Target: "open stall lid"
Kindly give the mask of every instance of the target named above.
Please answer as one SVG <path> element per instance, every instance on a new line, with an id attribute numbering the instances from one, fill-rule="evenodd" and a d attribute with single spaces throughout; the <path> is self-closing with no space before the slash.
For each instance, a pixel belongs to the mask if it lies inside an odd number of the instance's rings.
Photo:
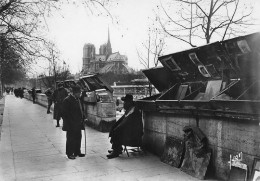
<path id="1" fill-rule="evenodd" d="M 113 88 L 106 83 L 101 77 L 99 74 L 91 74 L 89 75 L 88 75 L 80 77 L 79 82 L 80 80 L 80 85 L 82 85 L 85 90 L 89 92 L 90 92 L 101 89 L 105 89 L 110 92 L 112 93 L 113 92 Z"/>
<path id="2" fill-rule="evenodd" d="M 182 82 L 203 81 L 213 80 L 234 79 L 259 79 L 260 57 L 260 33 L 254 33 L 252 34 L 238 37 L 220 42 L 217 42 L 198 47 L 183 51 L 166 55 L 159 57 L 159 60 L 165 68 L 172 72 L 172 74 L 178 77 Z"/>
<path id="3" fill-rule="evenodd" d="M 158 91 L 161 92 L 168 89 L 179 81 L 177 77 L 175 76 L 168 70 L 164 67 L 156 67 L 154 68 L 146 69 L 142 70 L 142 71 L 151 83 L 152 84 L 153 84 Z"/>
<path id="4" fill-rule="evenodd" d="M 188 99 L 195 99 L 193 95 L 197 92 L 203 93 L 203 97 L 198 100 L 210 100 L 210 99 L 220 95 L 218 92 L 230 96 L 230 99 L 237 100 L 260 100 L 260 84 L 259 79 L 260 75 L 259 71 L 260 67 L 260 32 L 248 35 L 239 37 L 198 47 L 183 51 L 159 57 L 159 61 L 162 63 L 163 67 L 160 67 L 143 70 L 143 72 L 150 81 L 160 92 L 164 92 L 162 96 L 158 99 L 171 99 L 175 100 Z M 183 98 L 184 90 L 187 90 L 185 96 Z M 189 85 L 188 90 L 185 86 Z M 211 93 L 214 88 L 214 94 Z M 178 94 L 179 91 L 183 94 Z"/>
<path id="5" fill-rule="evenodd" d="M 252 82 L 259 79 L 260 75 L 259 71 L 260 67 L 260 33 L 255 33 L 244 36 L 242 36 L 227 40 L 223 41 L 222 45 L 225 49 L 234 68 L 237 74 L 237 78 L 238 78 Z"/>
<path id="6" fill-rule="evenodd" d="M 163 66 L 169 70 L 183 82 L 201 81 L 214 80 L 222 79 L 225 74 L 227 69 L 232 69 L 228 56 L 227 52 L 223 48 L 220 42 L 216 42 L 211 44 L 187 50 L 171 54 L 159 57 L 159 61 L 161 62 Z"/>

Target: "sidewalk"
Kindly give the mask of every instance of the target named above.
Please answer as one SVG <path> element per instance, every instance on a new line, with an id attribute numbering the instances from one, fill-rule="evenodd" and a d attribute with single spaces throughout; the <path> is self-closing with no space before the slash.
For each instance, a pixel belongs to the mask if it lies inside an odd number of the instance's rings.
<path id="1" fill-rule="evenodd" d="M 87 153 L 86 157 L 69 160 L 65 154 L 65 148 L 66 134 L 61 129 L 55 127 L 56 123 L 52 118 L 52 114 L 46 115 L 46 108 L 40 106 L 24 99 L 17 98 L 12 95 L 6 95 L 5 102 L 4 118 L 2 128 L 2 137 L 0 143 L 0 181 L 19 180 L 40 180 L 44 181 L 51 180 L 69 181 L 88 180 L 137 180 L 141 181 L 166 180 L 182 180 L 189 181 L 198 179 L 194 178 L 175 168 L 161 162 L 159 158 L 149 153 L 143 154 L 130 155 L 128 158 L 125 152 L 117 158 L 108 160 L 106 157 L 107 151 L 110 147 L 108 133 L 102 133 L 90 128 L 86 128 L 87 136 L 87 146 L 86 144 Z M 84 154 L 84 135 L 82 141 L 82 151 Z"/>

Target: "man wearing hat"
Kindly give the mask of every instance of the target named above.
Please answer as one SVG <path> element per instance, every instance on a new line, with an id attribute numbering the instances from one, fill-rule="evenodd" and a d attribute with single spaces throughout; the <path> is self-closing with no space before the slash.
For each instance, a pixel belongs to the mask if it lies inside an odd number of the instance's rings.
<path id="1" fill-rule="evenodd" d="M 121 98 L 121 100 L 125 102 L 124 103 L 123 107 L 125 110 L 125 114 L 113 125 L 109 134 L 109 137 L 111 137 L 110 141 L 112 145 L 112 150 L 107 151 L 111 154 L 106 155 L 108 159 L 109 159 L 117 157 L 122 153 L 122 145 L 131 146 L 141 146 L 142 142 L 143 129 L 142 116 L 140 110 L 137 109 L 134 105 L 133 96 L 129 94 L 126 94 L 126 96 Z"/>
<path id="2" fill-rule="evenodd" d="M 81 130 L 84 130 L 83 123 L 83 111 L 82 106 L 80 100 L 79 101 L 81 91 L 79 86 L 73 86 L 72 89 L 72 94 L 71 94 L 64 99 L 63 104 L 63 125 L 62 130 L 67 131 L 66 150 L 66 154 L 69 159 L 75 159 L 78 155 L 79 157 L 83 157 L 86 155 L 81 153 L 81 148 L 80 150 L 81 144 L 81 140 L 82 136 L 81 134 Z"/>
<path id="3" fill-rule="evenodd" d="M 62 103 L 64 99 L 68 96 L 68 94 L 66 90 L 63 86 L 63 83 L 58 83 L 58 88 L 54 91 L 53 95 L 54 109 L 53 119 L 56 119 L 57 120 L 57 124 L 56 127 L 59 127 L 60 126 L 59 121 L 61 119 L 62 109 Z"/>

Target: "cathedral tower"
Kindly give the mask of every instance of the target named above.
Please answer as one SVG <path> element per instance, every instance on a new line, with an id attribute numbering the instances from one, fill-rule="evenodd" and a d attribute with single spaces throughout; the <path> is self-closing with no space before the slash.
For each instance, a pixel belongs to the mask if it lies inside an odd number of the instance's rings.
<path id="1" fill-rule="evenodd" d="M 88 70 L 90 67 L 90 62 L 94 60 L 95 58 L 95 46 L 93 44 L 87 43 L 89 44 L 85 44 L 83 48 L 83 64 L 82 69 L 84 70 Z"/>

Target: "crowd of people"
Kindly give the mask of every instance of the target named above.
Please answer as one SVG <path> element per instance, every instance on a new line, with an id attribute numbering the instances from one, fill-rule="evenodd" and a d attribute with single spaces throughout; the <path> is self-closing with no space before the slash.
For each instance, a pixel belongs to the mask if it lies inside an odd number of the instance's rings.
<path id="1" fill-rule="evenodd" d="M 24 98 L 24 89 L 26 88 L 16 88 L 18 89 L 14 89 L 14 91 L 13 91 L 15 96 L 17 97 Z"/>
<path id="2" fill-rule="evenodd" d="M 66 154 L 69 159 L 74 159 L 77 157 L 83 157 L 86 155 L 81 152 L 81 143 L 82 137 L 81 130 L 85 130 L 85 114 L 88 114 L 84 110 L 83 97 L 81 93 L 81 88 L 77 85 L 71 87 L 69 92 L 64 86 L 62 82 L 60 82 L 55 90 L 51 87 L 44 92 L 47 98 L 48 102 L 47 110 L 47 114 L 51 113 L 50 108 L 54 102 L 54 110 L 53 117 L 57 122 L 56 127 L 60 127 L 60 120 L 63 120 L 62 130 L 66 132 Z M 123 108 L 125 111 L 124 115 L 113 125 L 109 133 L 110 141 L 112 148 L 111 150 L 108 150 L 107 158 L 109 159 L 118 157 L 123 151 L 122 145 L 129 146 L 142 146 L 142 141 L 143 129 L 142 116 L 141 111 L 137 109 L 133 100 L 133 95 L 128 94 L 120 99 L 123 101 Z M 36 95 L 35 87 L 34 87 L 29 91 L 32 97 L 33 103 L 35 103 Z M 14 90 L 15 96 L 19 96 L 23 97 L 23 89 L 19 88 Z"/>

